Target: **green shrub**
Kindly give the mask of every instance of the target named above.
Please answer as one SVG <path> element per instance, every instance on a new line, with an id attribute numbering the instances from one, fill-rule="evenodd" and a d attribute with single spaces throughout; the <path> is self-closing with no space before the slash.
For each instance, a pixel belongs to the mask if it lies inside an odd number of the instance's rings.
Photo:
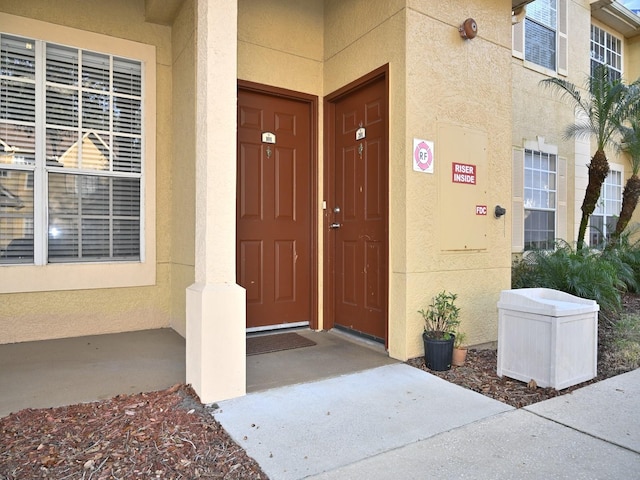
<path id="1" fill-rule="evenodd" d="M 442 291 L 433 297 L 432 301 L 426 310 L 422 309 L 418 311 L 424 319 L 424 333 L 431 338 L 450 340 L 451 334 L 455 334 L 456 330 L 460 323 L 459 316 L 460 308 L 455 305 L 457 294 L 450 292 Z"/>
<path id="2" fill-rule="evenodd" d="M 620 269 L 619 274 L 620 279 L 626 283 L 627 291 L 637 293 L 640 291 L 640 245 L 637 241 L 633 242 L 629 239 L 633 232 L 628 233 L 624 232 L 619 238 L 614 246 L 607 246 L 603 251 L 603 255 L 614 264 L 618 264 Z"/>
<path id="3" fill-rule="evenodd" d="M 634 272 L 622 257 L 612 252 L 604 253 L 587 249 L 575 250 L 566 242 L 558 241 L 554 251 L 530 251 L 512 265 L 512 288 L 548 288 L 562 291 L 583 298 L 595 300 L 600 306 L 601 314 L 605 317 L 618 313 L 621 308 L 621 293 L 626 291 L 628 284 L 635 285 Z"/>

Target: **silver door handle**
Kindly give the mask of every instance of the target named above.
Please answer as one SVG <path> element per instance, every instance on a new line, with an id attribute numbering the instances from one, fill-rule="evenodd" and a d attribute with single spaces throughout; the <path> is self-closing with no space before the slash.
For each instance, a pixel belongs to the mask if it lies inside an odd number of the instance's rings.
<path id="1" fill-rule="evenodd" d="M 341 227 L 341 224 L 339 223 L 331 223 L 329 226 L 330 229 L 337 229 Z"/>

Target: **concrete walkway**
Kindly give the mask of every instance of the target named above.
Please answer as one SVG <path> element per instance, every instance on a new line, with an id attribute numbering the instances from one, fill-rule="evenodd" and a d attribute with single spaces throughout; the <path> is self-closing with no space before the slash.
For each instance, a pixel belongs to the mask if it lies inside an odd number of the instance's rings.
<path id="1" fill-rule="evenodd" d="M 640 468 L 640 369 L 588 386 L 565 395 L 518 410 L 404 364 L 395 364 L 320 381 L 274 389 L 219 403 L 214 416 L 232 436 L 261 466 L 271 480 L 312 479 L 423 479 L 427 478 L 520 479 L 536 478 L 598 479 L 639 478 Z"/>

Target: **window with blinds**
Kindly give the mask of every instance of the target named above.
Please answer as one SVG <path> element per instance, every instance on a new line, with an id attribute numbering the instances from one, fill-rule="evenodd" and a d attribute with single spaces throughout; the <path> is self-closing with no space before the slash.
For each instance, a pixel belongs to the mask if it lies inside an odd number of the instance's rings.
<path id="1" fill-rule="evenodd" d="M 556 216 L 557 176 L 557 155 L 529 150 L 525 150 L 524 159 L 524 212 L 525 216 L 524 229 L 524 250 L 541 249 L 553 249 L 556 236 L 555 231 Z"/>
<path id="2" fill-rule="evenodd" d="M 589 245 L 594 247 L 599 246 L 603 246 L 606 240 L 608 240 L 615 229 L 622 206 L 623 180 L 623 172 L 612 167 L 602 186 L 601 194 L 594 211 L 589 220 Z"/>
<path id="3" fill-rule="evenodd" d="M 142 65 L 140 61 L 16 36 L 0 34 L 0 263 L 34 263 L 112 261 L 138 261 L 141 256 L 143 117 L 142 112 L 143 94 Z"/>
<path id="4" fill-rule="evenodd" d="M 529 61 L 554 71 L 556 70 L 557 35 L 557 7 L 556 0 L 537 0 L 527 5 L 525 23 L 524 27 L 525 33 L 525 60 Z"/>

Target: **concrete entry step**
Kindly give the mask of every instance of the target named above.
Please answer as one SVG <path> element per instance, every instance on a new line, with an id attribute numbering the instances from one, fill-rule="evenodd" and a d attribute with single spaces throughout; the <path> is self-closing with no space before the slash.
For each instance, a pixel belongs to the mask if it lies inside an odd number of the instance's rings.
<path id="1" fill-rule="evenodd" d="M 27 408 L 48 408 L 109 398 L 119 394 L 127 394 L 164 389 L 176 383 L 185 383 L 185 343 L 183 338 L 171 329 L 140 331 L 0 345 L 0 417 Z"/>
<path id="2" fill-rule="evenodd" d="M 392 364 L 398 361 L 389 357 L 383 346 L 342 332 L 333 331 L 325 332 L 317 332 L 306 329 L 294 330 L 299 334 L 314 341 L 316 345 L 298 349 L 275 352 L 247 357 L 247 393 L 323 379 Z"/>
<path id="3" fill-rule="evenodd" d="M 128 394 L 165 389 L 177 383 L 185 383 L 185 339 L 171 329 L 150 330 L 0 345 L 0 417 L 27 408 L 47 408 L 105 399 L 120 394 Z M 313 331 L 299 328 L 296 333 L 313 340 L 317 345 L 302 348 L 247 357 L 247 388 L 249 392 L 312 381 L 398 362 L 389 358 L 382 345 L 369 343 L 341 333 Z"/>

